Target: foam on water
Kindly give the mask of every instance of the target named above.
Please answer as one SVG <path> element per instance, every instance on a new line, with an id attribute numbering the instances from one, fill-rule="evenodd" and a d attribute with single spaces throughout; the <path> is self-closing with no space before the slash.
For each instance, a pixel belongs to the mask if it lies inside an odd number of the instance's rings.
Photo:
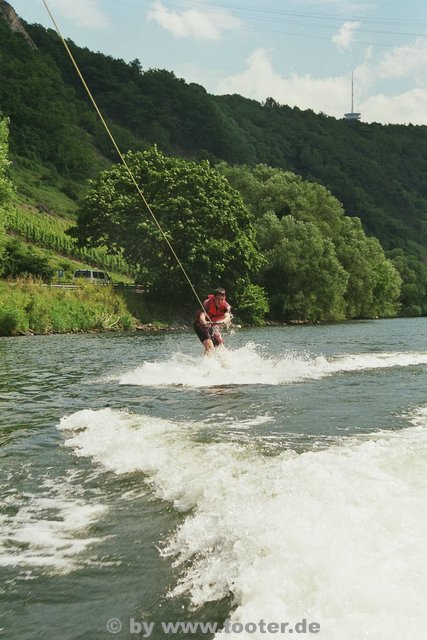
<path id="1" fill-rule="evenodd" d="M 0 566 L 45 567 L 51 572 L 64 573 L 71 571 L 79 564 L 78 555 L 90 545 L 99 542 L 100 538 L 88 536 L 88 528 L 101 517 L 105 510 L 103 505 L 91 503 L 73 495 L 73 488 L 65 482 L 54 482 L 45 479 L 37 494 L 10 492 L 6 494 L 3 503 L 6 513 L 0 514 Z"/>
<path id="2" fill-rule="evenodd" d="M 157 362 L 144 362 L 140 367 L 120 375 L 119 384 L 147 386 L 164 386 L 181 385 L 189 387 L 200 387 L 222 385 L 262 384 L 276 385 L 321 378 L 343 372 L 362 371 L 394 367 L 403 367 L 427 364 L 427 353 L 379 353 L 351 354 L 329 357 L 287 352 L 277 356 L 271 356 L 262 351 L 260 347 L 252 343 L 248 343 L 244 347 L 234 350 L 222 349 L 217 351 L 214 357 L 207 358 L 182 354 L 173 354 L 168 360 Z"/>
<path id="3" fill-rule="evenodd" d="M 172 558 L 183 574 L 170 596 L 186 593 L 195 607 L 233 593 L 236 605 L 231 619 L 244 623 L 262 620 L 273 622 L 307 620 L 321 624 L 321 637 L 327 640 L 412 640 L 425 634 L 425 601 L 427 596 L 426 539 L 427 486 L 425 464 L 427 449 L 427 408 L 421 408 L 407 419 L 414 424 L 403 431 L 385 432 L 339 440 L 331 447 L 298 455 L 290 450 L 275 456 L 263 456 L 254 444 L 196 442 L 193 435 L 199 426 L 193 423 L 178 424 L 146 416 L 135 416 L 109 409 L 80 411 L 60 421 L 66 444 L 80 456 L 89 456 L 100 465 L 118 474 L 141 471 L 154 494 L 188 515 L 163 547 L 163 554 Z M 266 638 L 267 633 L 238 633 L 230 638 Z"/>

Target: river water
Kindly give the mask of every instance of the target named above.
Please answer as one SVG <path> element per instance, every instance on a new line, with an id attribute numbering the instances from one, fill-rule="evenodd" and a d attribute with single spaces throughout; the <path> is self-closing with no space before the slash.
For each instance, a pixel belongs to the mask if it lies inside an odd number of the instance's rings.
<path id="1" fill-rule="evenodd" d="M 309 637 L 324 640 L 419 640 L 427 637 L 427 484 L 425 466 L 427 443 L 427 320 L 422 318 L 359 322 L 330 325 L 239 330 L 226 337 L 227 350 L 210 359 L 201 357 L 202 347 L 192 332 L 47 336 L 0 339 L 0 439 L 2 499 L 0 513 L 0 635 L 11 640 L 104 640 L 110 638 L 226 638 Z M 197 624 L 190 628 L 164 626 L 176 622 Z"/>

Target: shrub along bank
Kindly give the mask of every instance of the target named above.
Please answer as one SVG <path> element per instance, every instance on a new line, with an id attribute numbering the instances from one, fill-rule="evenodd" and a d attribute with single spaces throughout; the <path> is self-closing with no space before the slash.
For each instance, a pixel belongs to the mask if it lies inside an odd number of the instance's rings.
<path id="1" fill-rule="evenodd" d="M 40 334 L 106 330 L 117 331 L 135 328 L 136 323 L 120 293 L 114 291 L 112 287 L 87 285 L 74 289 L 59 289 L 44 286 L 40 283 L 24 280 L 15 282 L 0 282 L 0 336 L 11 336 L 32 333 Z"/>

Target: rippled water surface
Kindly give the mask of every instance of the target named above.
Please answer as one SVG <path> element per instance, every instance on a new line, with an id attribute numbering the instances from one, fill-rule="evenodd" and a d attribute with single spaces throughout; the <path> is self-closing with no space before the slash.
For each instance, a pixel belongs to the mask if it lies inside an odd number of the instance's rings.
<path id="1" fill-rule="evenodd" d="M 0 635 L 13 640 L 193 637 L 210 638 L 215 636 L 200 627 L 193 633 L 166 632 L 162 622 L 197 621 L 236 625 L 217 637 L 246 638 L 286 637 L 260 629 L 260 621 L 294 625 L 301 620 L 317 622 L 322 640 L 414 640 L 425 636 L 427 493 L 425 467 L 427 440 L 426 368 L 427 364 L 427 321 L 421 318 L 326 325 L 239 330 L 227 337 L 227 349 L 208 359 L 201 356 L 201 345 L 191 332 L 46 336 L 0 339 L 0 440 L 2 501 L 0 508 Z"/>

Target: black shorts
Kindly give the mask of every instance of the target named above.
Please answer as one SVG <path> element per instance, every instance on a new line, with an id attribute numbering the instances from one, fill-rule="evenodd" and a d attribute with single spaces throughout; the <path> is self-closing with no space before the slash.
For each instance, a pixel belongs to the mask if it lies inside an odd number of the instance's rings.
<path id="1" fill-rule="evenodd" d="M 193 326 L 195 331 L 199 338 L 202 343 L 207 340 L 211 339 L 215 347 L 224 343 L 220 332 L 217 326 L 206 326 L 201 323 L 196 321 Z"/>

